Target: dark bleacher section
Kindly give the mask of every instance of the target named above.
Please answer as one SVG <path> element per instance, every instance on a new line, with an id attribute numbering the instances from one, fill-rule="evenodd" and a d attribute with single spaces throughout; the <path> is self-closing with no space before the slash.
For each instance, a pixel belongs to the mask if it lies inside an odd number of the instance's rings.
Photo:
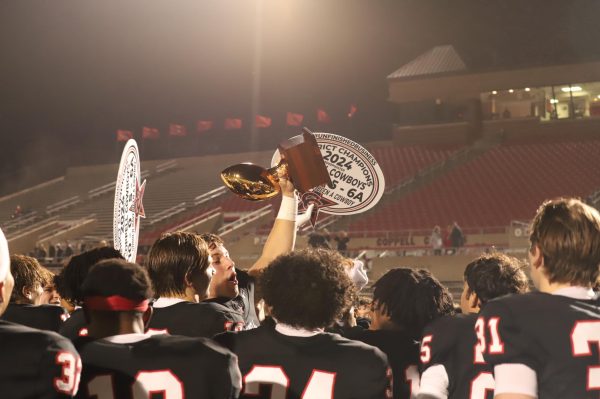
<path id="1" fill-rule="evenodd" d="M 463 227 L 482 227 L 505 226 L 513 220 L 529 220 L 543 199 L 564 195 L 586 197 L 600 187 L 600 169 L 597 165 L 600 158 L 600 140 L 577 141 L 553 140 L 549 142 L 532 142 L 528 140 L 512 142 L 496 148 L 440 177 L 427 186 L 374 212 L 370 215 L 351 224 L 350 229 L 356 231 L 430 229 L 435 225 L 445 226 L 455 220 Z"/>

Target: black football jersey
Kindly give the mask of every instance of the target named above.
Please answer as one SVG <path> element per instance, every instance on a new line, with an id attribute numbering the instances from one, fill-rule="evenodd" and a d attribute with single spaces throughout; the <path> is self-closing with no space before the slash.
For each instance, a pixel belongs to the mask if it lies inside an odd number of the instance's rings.
<path id="1" fill-rule="evenodd" d="M 475 327 L 478 315 L 471 313 L 452 316 L 446 316 L 436 319 L 426 327 L 423 334 L 421 354 L 421 368 L 422 372 L 433 366 L 442 365 L 448 377 L 448 399 L 493 399 L 494 388 L 493 367 L 484 361 L 481 344 L 479 344 L 475 332 Z"/>
<path id="2" fill-rule="evenodd" d="M 81 370 L 81 360 L 71 341 L 53 332 L 40 330 L 1 320 L 0 321 L 0 397 L 13 399 L 28 398 L 44 399 L 55 398 L 69 398 L 75 395 L 78 389 Z"/>
<path id="3" fill-rule="evenodd" d="M 39 305 L 39 306 L 24 304 L 10 304 L 7 308 L 1 319 L 34 328 L 58 332 L 64 321 L 68 319 L 68 313 L 62 307 L 53 305 Z"/>
<path id="4" fill-rule="evenodd" d="M 219 333 L 226 331 L 234 331 L 243 329 L 243 320 L 241 315 L 222 305 L 215 303 L 196 303 L 184 301 L 165 307 L 155 307 L 148 327 L 150 332 L 157 333 L 163 332 L 173 335 L 181 335 L 191 337 L 206 337 L 210 338 Z"/>
<path id="5" fill-rule="evenodd" d="M 166 335 L 154 335 L 133 343 L 114 343 L 102 339 L 80 338 L 75 341 L 83 362 L 83 370 L 78 398 L 127 399 L 148 398 L 153 394 L 166 398 L 217 398 L 222 399 L 237 398 L 241 385 L 241 379 L 235 355 L 208 339 Z"/>
<path id="6" fill-rule="evenodd" d="M 82 308 L 79 308 L 74 311 L 66 321 L 61 325 L 59 329 L 59 333 L 73 341 L 80 336 L 87 336 L 87 324 L 85 318 L 84 312 Z"/>
<path id="7" fill-rule="evenodd" d="M 491 301 L 482 308 L 480 325 L 485 334 L 485 360 L 494 365 L 510 363 L 518 363 L 526 365 L 537 373 L 538 397 L 546 399 L 562 398 L 595 399 L 600 398 L 600 356 L 599 352 L 600 332 L 600 299 L 581 300 L 559 295 L 535 292 L 510 296 Z"/>
<path id="8" fill-rule="evenodd" d="M 297 399 L 335 398 L 348 399 L 391 398 L 391 371 L 388 366 L 386 355 L 378 349 L 360 342 L 347 339 L 336 334 L 322 333 L 308 337 L 297 337 L 280 334 L 271 326 L 264 325 L 255 329 L 234 333 L 229 332 L 215 337 L 217 341 L 237 354 L 244 384 L 240 398 L 258 398 L 269 399 L 274 398 Z"/>
<path id="9" fill-rule="evenodd" d="M 401 331 L 379 330 L 365 330 L 359 327 L 345 331 L 346 338 L 360 341 L 378 348 L 386 354 L 394 376 L 393 390 L 395 399 L 408 399 L 417 395 L 419 385 L 419 373 L 418 369 L 419 361 L 419 343 Z"/>
<path id="10" fill-rule="evenodd" d="M 235 268 L 238 282 L 239 294 L 236 298 L 224 298 L 222 297 L 209 299 L 204 302 L 219 303 L 243 315 L 244 329 L 250 329 L 258 327 L 260 323 L 259 319 L 256 313 L 255 300 L 255 279 L 245 271 Z"/>

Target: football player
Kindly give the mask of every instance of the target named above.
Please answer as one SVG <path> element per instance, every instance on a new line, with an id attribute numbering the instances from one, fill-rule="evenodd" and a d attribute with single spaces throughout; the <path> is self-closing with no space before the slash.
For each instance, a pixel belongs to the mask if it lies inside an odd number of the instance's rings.
<path id="1" fill-rule="evenodd" d="M 148 306 L 152 295 L 150 281 L 146 271 L 140 266 L 117 259 L 101 261 L 90 270 L 83 284 L 84 309 L 88 324 L 88 336 L 75 340 L 81 354 L 84 370 L 81 381 L 81 387 L 78 398 L 126 399 L 149 398 L 157 395 L 166 398 L 236 398 L 242 385 L 235 355 L 208 339 L 159 334 L 155 335 L 144 334 L 144 321 L 151 317 L 152 309 Z"/>
<path id="2" fill-rule="evenodd" d="M 249 270 L 245 271 L 237 268 L 228 251 L 223 240 L 219 236 L 212 234 L 203 234 L 202 237 L 208 244 L 215 273 L 211 285 L 209 295 L 209 302 L 214 302 L 222 304 L 243 314 L 245 324 L 244 329 L 256 328 L 261 323 L 256 313 L 255 303 L 261 298 L 255 298 L 255 277 L 277 256 L 293 250 L 295 244 L 297 203 L 293 185 L 286 179 L 280 178 L 279 183 L 282 190 L 282 200 L 279 212 L 264 247 L 261 255 Z M 311 207 L 303 216 L 304 220 L 310 217 Z M 302 224 L 299 220 L 298 225 Z"/>
<path id="3" fill-rule="evenodd" d="M 261 276 L 261 284 L 265 302 L 275 323 L 266 323 L 255 329 L 235 333 L 230 332 L 216 336 L 216 340 L 237 354 L 243 378 L 242 398 L 359 398 L 363 399 L 391 397 L 391 374 L 385 354 L 376 348 L 357 341 L 352 341 L 338 335 L 324 332 L 324 328 L 330 325 L 348 309 L 351 303 L 354 286 L 342 266 L 343 259 L 339 254 L 325 250 L 303 250 L 280 256 L 274 260 Z"/>
<path id="4" fill-rule="evenodd" d="M 11 261 L 11 272 L 15 281 L 13 292 L 11 298 L 11 305 L 1 317 L 5 320 L 35 328 L 58 332 L 63 322 L 67 319 L 68 315 L 64 309 L 60 307 L 46 304 L 42 304 L 45 288 L 52 283 L 49 279 L 52 274 L 41 266 L 35 258 L 22 255 L 12 255 L 10 259 Z"/>
<path id="5" fill-rule="evenodd" d="M 0 320 L 0 380 L 0 396 L 4 398 L 18 399 L 33 398 L 47 399 L 72 397 L 77 393 L 81 369 L 81 359 L 70 341 L 53 332 L 35 329 L 3 320 Z M 9 303 L 14 284 L 14 280 L 10 270 L 10 261 L 7 242 L 0 229 L 0 316 L 4 313 Z"/>
<path id="6" fill-rule="evenodd" d="M 167 332 L 171 334 L 182 335 L 194 337 L 211 337 L 221 332 L 243 328 L 243 319 L 241 313 L 217 303 L 200 302 L 208 297 L 208 288 L 214 272 L 210 259 L 207 245 L 197 234 L 182 232 L 164 234 L 153 244 L 148 255 L 148 271 L 154 287 L 155 294 L 158 298 L 153 305 L 154 315 L 149 325 L 150 332 Z"/>
<path id="7" fill-rule="evenodd" d="M 493 370 L 491 366 L 485 363 L 482 353 L 482 343 L 478 342 L 475 332 L 481 330 L 482 326 L 477 320 L 480 309 L 491 299 L 509 294 L 525 293 L 528 289 L 528 280 L 518 259 L 500 253 L 484 254 L 468 264 L 464 272 L 464 284 L 461 299 L 461 314 L 439 318 L 428 325 L 423 334 L 421 350 L 421 361 L 422 371 L 419 395 L 419 399 L 431 398 L 440 399 L 452 398 L 481 399 L 492 399 L 494 390 Z"/>
<path id="8" fill-rule="evenodd" d="M 98 247 L 75 256 L 71 257 L 67 264 L 61 271 L 57 280 L 57 288 L 65 305 L 65 309 L 72 309 L 70 316 L 61 326 L 59 330 L 60 334 L 72 340 L 79 336 L 83 336 L 87 334 L 86 322 L 81 306 L 83 302 L 83 298 L 81 292 L 81 286 L 90 268 L 101 260 L 114 258 L 123 259 L 122 255 L 115 249 L 111 247 Z"/>
<path id="9" fill-rule="evenodd" d="M 529 262 L 531 267 L 531 277 L 538 292 L 510 296 L 491 301 L 483 307 L 477 332 L 485 361 L 494 366 L 495 386 L 495 399 L 561 398 L 596 399 L 600 396 L 600 365 L 599 361 L 600 323 L 600 300 L 592 288 L 599 276 L 600 252 L 600 215 L 597 210 L 574 198 L 559 198 L 542 203 L 532 223 L 530 234 Z"/>
<path id="10" fill-rule="evenodd" d="M 347 331 L 346 337 L 358 340 L 377 347 L 387 354 L 395 378 L 394 383 L 394 398 L 399 399 L 415 398 L 419 390 L 419 343 L 424 328 L 427 323 L 443 315 L 452 314 L 454 311 L 451 294 L 429 271 L 423 269 L 397 268 L 389 271 L 374 284 L 372 322 L 369 330 L 355 328 Z"/>

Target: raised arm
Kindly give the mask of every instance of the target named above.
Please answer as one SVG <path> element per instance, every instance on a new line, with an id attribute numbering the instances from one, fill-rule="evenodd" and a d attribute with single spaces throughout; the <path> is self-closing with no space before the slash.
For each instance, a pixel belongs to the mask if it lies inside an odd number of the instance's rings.
<path id="1" fill-rule="evenodd" d="M 278 256 L 293 250 L 295 245 L 296 233 L 296 226 L 297 200 L 294 191 L 294 187 L 288 179 L 280 178 L 279 182 L 282 190 L 282 200 L 279 212 L 265 244 L 262 253 L 260 257 L 248 271 L 249 275 L 256 276 L 274 259 Z"/>

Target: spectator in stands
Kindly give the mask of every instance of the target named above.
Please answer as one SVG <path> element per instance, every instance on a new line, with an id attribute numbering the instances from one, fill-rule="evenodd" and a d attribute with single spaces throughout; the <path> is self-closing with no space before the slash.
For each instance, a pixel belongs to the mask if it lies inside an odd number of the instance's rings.
<path id="1" fill-rule="evenodd" d="M 329 238 L 329 232 L 325 229 L 320 229 L 309 234 L 308 241 L 308 245 L 313 248 L 321 248 L 330 249 Z"/>
<path id="2" fill-rule="evenodd" d="M 65 250 L 64 255 L 65 258 L 68 258 L 74 254 L 73 245 L 72 247 L 71 243 L 68 242 L 67 241 Z"/>
<path id="3" fill-rule="evenodd" d="M 442 254 L 443 242 L 440 226 L 436 225 L 434 228 L 430 237 L 430 244 L 433 251 L 433 255 L 438 256 Z"/>
<path id="4" fill-rule="evenodd" d="M 60 261 L 63 259 L 64 255 L 64 251 L 61 244 L 57 242 L 56 247 L 56 261 Z"/>
<path id="5" fill-rule="evenodd" d="M 459 248 L 461 248 L 465 243 L 465 237 L 461 229 L 456 221 L 453 224 L 452 229 L 450 235 L 450 239 L 453 250 L 453 254 L 457 254 Z"/>
<path id="6" fill-rule="evenodd" d="M 46 258 L 47 254 L 46 250 L 45 250 L 43 245 L 39 244 L 36 244 L 33 252 L 33 256 L 39 261 L 43 261 Z"/>
<path id="7" fill-rule="evenodd" d="M 66 312 L 60 307 L 43 304 L 44 298 L 44 287 L 52 283 L 52 274 L 39 264 L 35 258 L 22 255 L 12 255 L 10 259 L 11 263 L 11 271 L 14 277 L 14 287 L 11 298 L 11 305 L 3 315 L 3 319 L 5 320 L 35 328 L 54 331 L 58 331 L 63 322 L 67 317 Z"/>
<path id="8" fill-rule="evenodd" d="M 337 250 L 344 256 L 348 256 L 348 242 L 350 241 L 350 237 L 348 237 L 348 233 L 346 231 L 342 231 L 337 234 L 335 234 L 333 238 L 337 243 Z"/>
<path id="9" fill-rule="evenodd" d="M 11 217 L 14 219 L 19 218 L 22 214 L 22 210 L 20 205 L 17 205 Z"/>
<path id="10" fill-rule="evenodd" d="M 70 258 L 67 264 L 61 271 L 57 280 L 57 285 L 58 291 L 65 305 L 64 307 L 72 312 L 70 318 L 61 326 L 60 333 L 68 338 L 73 339 L 81 335 L 86 335 L 87 333 L 85 318 L 81 307 L 83 303 L 83 296 L 81 290 L 81 286 L 91 267 L 101 260 L 118 258 L 123 259 L 119 251 L 111 247 L 103 247 L 89 250 L 79 255 L 74 256 Z"/>
<path id="11" fill-rule="evenodd" d="M 52 261 L 54 261 L 56 256 L 56 248 L 54 244 L 53 243 L 49 243 L 48 250 L 48 257 L 51 258 Z"/>
<path id="12" fill-rule="evenodd" d="M 259 258 L 247 271 L 239 270 L 231 258 L 222 238 L 213 234 L 203 234 L 202 237 L 208 245 L 215 273 L 210 286 L 209 301 L 222 304 L 243 314 L 246 329 L 257 327 L 260 323 L 255 306 L 260 299 L 255 294 L 255 279 L 270 262 L 278 256 L 294 249 L 296 234 L 296 224 L 301 225 L 301 219 L 307 220 L 310 216 L 310 212 L 306 212 L 296 222 L 297 202 L 293 185 L 286 179 L 280 178 L 279 182 L 282 190 L 282 200 L 279 212 Z"/>

